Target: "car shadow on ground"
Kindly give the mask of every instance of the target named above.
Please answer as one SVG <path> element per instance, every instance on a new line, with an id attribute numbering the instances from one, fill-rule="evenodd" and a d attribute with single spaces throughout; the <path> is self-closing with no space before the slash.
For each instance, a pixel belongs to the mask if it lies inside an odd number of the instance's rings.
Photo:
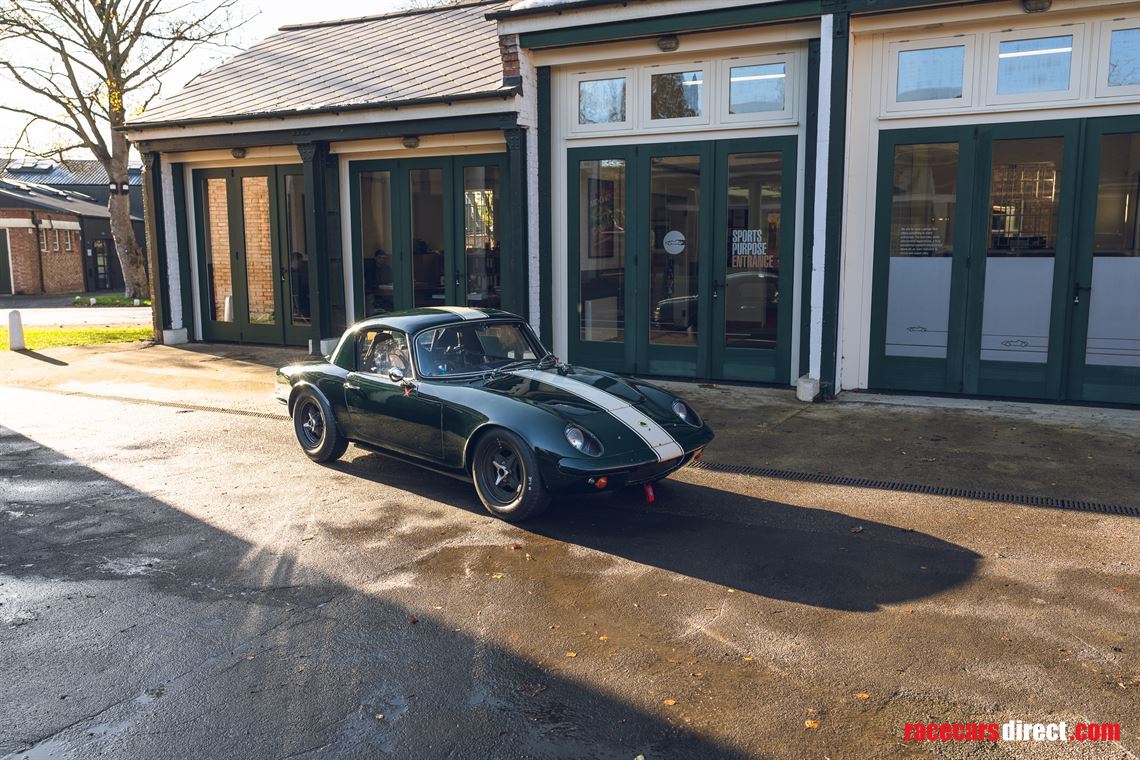
<path id="1" fill-rule="evenodd" d="M 266 507 L 270 520 L 262 537 L 274 547 L 249 542 L 4 427 L 0 429 L 0 680 L 6 684 L 6 715 L 0 726 L 0 756 L 229 757 L 341 756 L 448 757 L 599 757 L 744 758 L 739 751 L 526 658 L 452 621 L 408 609 L 382 593 L 364 592 L 312 566 L 282 544 L 280 530 L 305 529 L 288 521 L 293 506 Z M 384 574 L 382 554 L 360 546 L 333 546 L 329 551 L 353 551 L 355 579 Z M 414 482 L 453 497 L 460 492 L 417 470 Z M 379 479 L 395 469 L 361 461 L 359 466 Z"/>
<path id="2" fill-rule="evenodd" d="M 672 479 L 658 483 L 656 503 L 645 505 L 640 488 L 613 493 L 555 499 L 550 511 L 518 526 L 532 533 L 701 580 L 766 597 L 837 610 L 872 611 L 884 605 L 926 598 L 962 584 L 972 578 L 981 557 L 975 552 L 919 531 L 856 518 L 825 509 L 774 502 L 700 484 Z M 335 469 L 472 511 L 484 513 L 471 485 L 373 454 L 334 464 Z"/>

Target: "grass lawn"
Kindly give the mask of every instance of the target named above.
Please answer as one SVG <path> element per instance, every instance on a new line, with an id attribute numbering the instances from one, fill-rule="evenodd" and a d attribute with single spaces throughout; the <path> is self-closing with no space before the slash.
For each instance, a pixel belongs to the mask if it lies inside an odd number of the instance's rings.
<path id="1" fill-rule="evenodd" d="M 76 296 L 72 305 L 79 307 L 89 307 L 91 298 L 94 298 L 96 302 L 93 306 L 102 307 L 114 307 L 118 306 L 129 307 L 134 307 L 134 299 L 129 299 L 121 295 L 111 295 L 89 296 L 82 295 Z M 149 298 L 140 299 L 140 306 L 145 307 L 149 307 L 153 304 Z"/>
<path id="2" fill-rule="evenodd" d="M 145 341 L 153 339 L 153 330 L 149 327 L 132 327 L 124 328 L 102 327 L 80 327 L 63 328 L 41 327 L 25 327 L 24 331 L 26 347 L 30 350 L 37 350 L 55 347 Z M 9 332 L 7 328 L 0 328 L 0 350 L 9 350 Z"/>

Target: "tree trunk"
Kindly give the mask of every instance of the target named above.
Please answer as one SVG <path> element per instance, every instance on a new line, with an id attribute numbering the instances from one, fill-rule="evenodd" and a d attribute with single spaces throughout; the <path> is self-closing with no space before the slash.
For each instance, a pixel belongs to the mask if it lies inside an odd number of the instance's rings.
<path id="1" fill-rule="evenodd" d="M 145 257 L 135 235 L 131 218 L 129 194 L 112 193 L 108 202 L 111 230 L 124 278 L 124 295 L 128 298 L 149 298 L 150 290 L 145 264 Z M 126 182 L 125 176 L 121 182 Z"/>
<path id="2" fill-rule="evenodd" d="M 108 203 L 111 230 L 124 278 L 124 297 L 145 299 L 151 295 L 146 268 L 146 258 L 135 236 L 130 211 L 130 192 L 120 193 L 112 189 Z M 129 188 L 129 143 L 121 132 L 111 131 L 111 155 L 105 165 L 110 181 L 116 188 Z M 124 120 L 120 102 L 113 98 L 110 119 L 112 127 L 121 125 Z"/>

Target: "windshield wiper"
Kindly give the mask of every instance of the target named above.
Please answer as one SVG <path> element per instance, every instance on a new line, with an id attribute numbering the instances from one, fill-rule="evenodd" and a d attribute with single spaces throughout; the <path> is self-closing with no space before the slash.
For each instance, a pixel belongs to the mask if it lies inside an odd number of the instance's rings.
<path id="1" fill-rule="evenodd" d="M 510 370 L 515 369 L 535 363 L 536 359 L 528 359 L 509 362 L 494 368 L 490 372 L 487 376 L 492 379 L 498 376 L 501 372 L 505 372 Z"/>

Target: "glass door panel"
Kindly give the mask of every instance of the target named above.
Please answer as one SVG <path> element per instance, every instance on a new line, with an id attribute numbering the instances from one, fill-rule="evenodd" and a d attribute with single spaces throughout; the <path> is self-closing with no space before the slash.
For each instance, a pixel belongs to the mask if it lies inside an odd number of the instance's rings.
<path id="1" fill-rule="evenodd" d="M 957 183 L 959 148 L 957 143 L 895 145 L 890 212 L 889 265 L 887 286 L 885 356 L 946 359 L 948 354 L 951 287 L 957 207 Z"/>
<path id="2" fill-rule="evenodd" d="M 417 168 L 408 170 L 408 177 L 413 290 L 413 307 L 439 306 L 448 304 L 446 282 L 447 266 L 446 253 L 444 169 L 440 168 Z"/>
<path id="3" fill-rule="evenodd" d="M 243 176 L 241 180 L 241 194 L 245 263 L 246 297 L 248 322 L 252 325 L 262 324 L 273 325 L 276 320 L 276 300 L 275 265 L 270 226 L 269 179 L 265 176 Z"/>
<path id="4" fill-rule="evenodd" d="M 619 159 L 582 160 L 578 167 L 578 324 L 577 331 L 580 341 L 621 344 L 625 339 L 626 263 L 626 161 Z"/>
<path id="5" fill-rule="evenodd" d="M 204 232 L 203 238 L 204 242 L 203 256 L 206 268 L 207 298 L 207 316 L 210 321 L 234 322 L 233 286 L 231 261 L 232 255 L 230 240 L 228 196 L 228 185 L 226 177 L 210 177 L 201 182 L 201 228 Z"/>
<path id="6" fill-rule="evenodd" d="M 307 250 L 305 216 L 304 180 L 302 175 L 291 174 L 284 177 L 285 198 L 284 229 L 285 248 L 288 261 L 288 274 L 289 324 L 296 327 L 311 325 L 310 294 L 310 260 Z"/>
<path id="7" fill-rule="evenodd" d="M 992 361 L 1044 364 L 1048 361 L 1054 273 L 1060 213 L 1061 179 L 1064 137 L 993 140 L 990 180 L 989 213 L 980 357 L 983 362 Z"/>
<path id="8" fill-rule="evenodd" d="M 1092 258 L 1092 269 L 1085 361 L 1089 365 L 1140 368 L 1140 222 L 1137 215 L 1137 205 L 1140 201 L 1140 132 L 1106 135 L 1102 138 L 1099 180 L 1096 189 L 1096 211 Z M 1086 289 L 1078 284 L 1076 298 Z"/>
<path id="9" fill-rule="evenodd" d="M 359 227 L 361 260 L 361 278 L 363 282 L 363 308 L 357 311 L 365 317 L 395 310 L 395 287 L 393 249 L 392 176 L 390 171 L 366 171 L 359 174 Z"/>
<path id="10" fill-rule="evenodd" d="M 723 335 L 721 339 L 725 347 L 774 349 L 778 341 L 782 205 L 782 155 L 778 153 L 732 154 L 727 159 L 726 228 Z"/>
<path id="11" fill-rule="evenodd" d="M 650 158 L 649 205 L 649 254 L 650 340 L 652 344 L 696 347 L 698 340 L 699 326 L 697 320 L 700 284 L 700 156 L 668 156 Z"/>
<path id="12" fill-rule="evenodd" d="M 500 169 L 497 165 L 463 166 L 464 262 L 466 281 L 462 301 L 471 307 L 501 308 L 501 229 L 500 224 L 501 182 Z"/>

